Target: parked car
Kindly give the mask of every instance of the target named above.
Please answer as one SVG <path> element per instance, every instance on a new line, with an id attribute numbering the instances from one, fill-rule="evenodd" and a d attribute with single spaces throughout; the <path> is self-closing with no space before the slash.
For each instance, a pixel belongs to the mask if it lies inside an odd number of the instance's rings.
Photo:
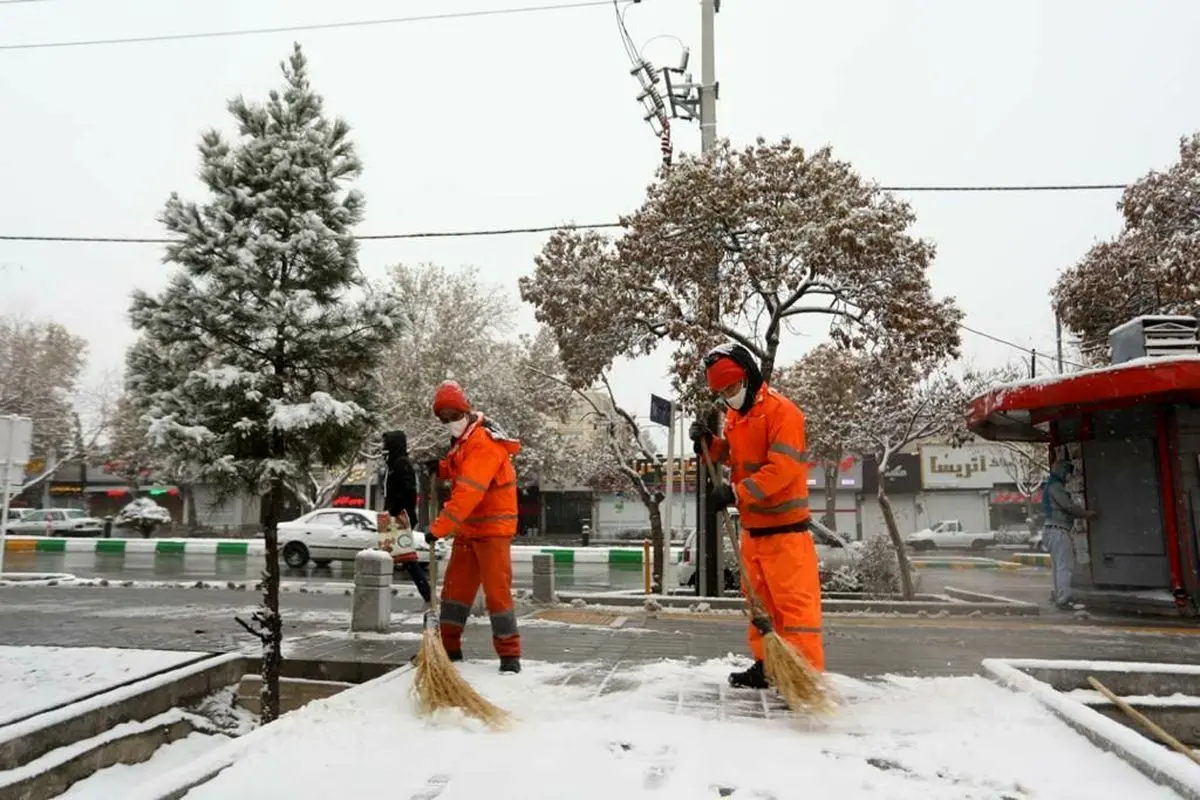
<path id="1" fill-rule="evenodd" d="M 353 561 L 359 551 L 376 547 L 379 542 L 376 512 L 363 509 L 323 508 L 309 512 L 295 520 L 278 524 L 280 552 L 286 565 L 293 568 L 303 568 L 310 560 L 318 566 L 327 566 L 333 561 Z M 429 560 L 429 547 L 425 542 L 423 532 L 413 531 L 413 547 L 417 552 L 419 561 L 427 564 Z M 441 539 L 436 546 L 437 557 L 441 559 L 447 556 L 447 543 Z"/>
<path id="2" fill-rule="evenodd" d="M 996 533 L 991 531 L 977 532 L 965 530 L 960 520 L 942 520 L 927 528 L 908 535 L 905 540 L 907 546 L 915 551 L 930 550 L 941 548 L 982 550 L 996 543 Z"/>
<path id="3" fill-rule="evenodd" d="M 810 531 L 818 557 L 822 579 L 833 572 L 852 563 L 855 551 L 862 543 L 850 541 L 844 534 L 832 531 L 815 519 L 811 519 L 809 525 Z M 696 531 L 692 530 L 686 541 L 676 569 L 680 586 L 695 587 L 697 582 L 697 556 Z M 727 536 L 721 535 L 724 553 L 723 560 L 726 590 L 736 590 L 741 586 L 736 558 Z M 734 512 L 735 525 L 739 516 Z"/>
<path id="4" fill-rule="evenodd" d="M 19 535 L 71 536 L 99 536 L 103 533 L 104 521 L 98 518 L 89 516 L 86 512 L 78 509 L 40 509 L 27 512 L 18 521 L 10 521 L 7 526 L 8 533 Z"/>

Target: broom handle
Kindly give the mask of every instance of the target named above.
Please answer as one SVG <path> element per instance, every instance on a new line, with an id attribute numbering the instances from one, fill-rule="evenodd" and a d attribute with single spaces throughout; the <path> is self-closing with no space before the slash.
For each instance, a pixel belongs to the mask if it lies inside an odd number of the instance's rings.
<path id="1" fill-rule="evenodd" d="M 730 514 L 727 509 L 722 509 L 720 513 L 722 525 L 731 543 L 738 565 L 742 585 L 746 593 L 747 603 L 751 616 L 766 617 L 765 610 L 758 598 L 749 579 L 744 562 L 741 556 L 739 543 Z M 714 488 L 720 486 L 722 482 L 710 457 L 709 449 L 706 442 L 701 438 L 700 443 L 703 459 Z"/>
<path id="2" fill-rule="evenodd" d="M 438 591 L 438 563 L 435 540 L 434 544 L 429 544 L 429 577 L 431 597 L 430 601 L 433 618 L 437 619 L 440 612 L 440 601 Z M 437 483 L 438 477 L 436 473 L 430 476 L 429 491 L 427 502 L 429 517 L 429 527 L 431 530 L 437 515 Z"/>
<path id="3" fill-rule="evenodd" d="M 1154 722 L 1138 711 L 1094 677 L 1088 675 L 1088 680 L 1091 685 L 1122 711 L 1143 726 L 1163 742 L 1196 763 L 1200 765 L 1200 757 L 1193 751 Z"/>

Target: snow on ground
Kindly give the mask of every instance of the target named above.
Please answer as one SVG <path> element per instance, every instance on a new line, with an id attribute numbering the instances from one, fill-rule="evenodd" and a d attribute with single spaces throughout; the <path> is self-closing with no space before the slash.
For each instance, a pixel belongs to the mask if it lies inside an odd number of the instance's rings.
<path id="1" fill-rule="evenodd" d="M 81 647 L 0 646 L 0 726 L 39 711 L 141 676 L 197 658 L 202 654 L 193 652 Z"/>
<path id="2" fill-rule="evenodd" d="M 372 792 L 391 797 L 437 796 L 438 800 L 499 800 L 648 798 L 690 800 L 724 794 L 734 799 L 931 800 L 1055 798 L 1059 800 L 1167 800 L 1177 795 L 1152 783 L 1115 756 L 1094 747 L 1029 697 L 1011 692 L 983 678 L 888 678 L 871 683 L 835 677 L 844 706 L 825 724 L 785 718 L 755 719 L 735 715 L 738 698 L 743 710 L 761 706 L 760 694 L 728 692 L 719 716 L 710 701 L 693 699 L 717 691 L 735 660 L 717 660 L 698 665 L 667 661 L 611 674 L 602 683 L 577 676 L 580 666 L 530 663 L 520 676 L 497 676 L 493 661 L 464 664 L 463 673 L 484 695 L 518 715 L 516 727 L 505 733 L 490 733 L 452 713 L 431 721 L 416 717 L 410 696 L 411 672 L 395 673 L 369 685 L 311 705 L 250 736 L 239 761 L 186 795 L 188 800 L 231 800 L 282 797 L 299 800 Z M 597 683 L 615 690 L 599 695 Z"/>
<path id="3" fill-rule="evenodd" d="M 230 741 L 230 737 L 219 734 L 213 735 L 196 732 L 182 739 L 158 748 L 149 760 L 136 764 L 117 764 L 97 772 L 87 778 L 72 785 L 68 791 L 58 796 L 64 800 L 110 800 L 121 797 L 127 788 L 186 765 L 224 743 Z"/>

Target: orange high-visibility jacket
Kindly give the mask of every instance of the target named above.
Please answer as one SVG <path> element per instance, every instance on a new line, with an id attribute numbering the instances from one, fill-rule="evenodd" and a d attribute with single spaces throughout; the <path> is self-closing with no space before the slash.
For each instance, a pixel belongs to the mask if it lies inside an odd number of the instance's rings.
<path id="1" fill-rule="evenodd" d="M 496 426 L 479 415 L 456 442 L 447 456 L 439 464 L 439 477 L 454 481 L 450 499 L 430 529 L 434 536 L 441 538 L 453 533 L 460 537 L 515 536 L 518 525 L 518 506 L 516 477 L 511 458 L 520 451 L 519 441 L 509 438 Z"/>
<path id="2" fill-rule="evenodd" d="M 715 440 L 712 447 L 712 458 L 729 463 L 732 470 L 732 483 L 741 517 L 742 528 L 752 535 L 803 529 L 810 517 L 808 497 L 808 457 L 805 451 L 806 444 L 805 421 L 802 411 L 783 395 L 763 384 L 746 414 L 731 409 L 727 414 L 723 439 Z"/>

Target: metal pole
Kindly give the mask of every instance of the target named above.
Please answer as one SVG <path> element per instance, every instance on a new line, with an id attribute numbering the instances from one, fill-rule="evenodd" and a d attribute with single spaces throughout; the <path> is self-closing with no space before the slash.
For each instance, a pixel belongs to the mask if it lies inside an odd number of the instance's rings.
<path id="1" fill-rule="evenodd" d="M 698 594 L 711 597 L 720 596 L 724 591 L 723 568 L 723 550 L 716 514 L 712 509 L 709 500 L 714 487 L 707 470 L 698 465 L 697 486 L 697 519 L 698 567 L 697 582 Z M 715 66 L 715 15 L 719 9 L 719 0 L 701 0 L 701 59 L 700 114 L 701 148 L 703 153 L 709 153 L 716 145 L 716 102 L 718 91 Z M 710 310 L 712 331 L 718 330 L 720 319 L 719 290 L 720 270 L 718 261 L 712 265 Z M 722 415 L 700 408 L 697 413 L 708 416 L 719 430 Z"/>
<path id="2" fill-rule="evenodd" d="M 1056 350 L 1057 370 L 1059 375 L 1062 375 L 1064 371 L 1063 350 L 1062 327 L 1061 317 L 1056 308 L 1055 315 L 1056 337 Z"/>
<path id="3" fill-rule="evenodd" d="M 671 534 L 672 530 L 672 517 L 675 447 L 675 419 L 676 405 L 672 402 L 669 407 L 667 454 L 667 460 L 664 497 L 665 509 L 663 516 L 664 533 L 661 556 L 662 560 L 662 581 L 661 592 L 664 596 L 670 594 L 674 586 L 672 582 Z"/>
<path id="4" fill-rule="evenodd" d="M 701 0 L 701 73 L 700 100 L 700 124 L 702 153 L 712 149 L 716 141 L 716 99 L 717 87 L 715 71 L 714 31 L 715 27 L 715 15 L 718 9 L 719 0 Z"/>
<path id="5" fill-rule="evenodd" d="M 5 421 L 9 428 L 8 435 L 8 444 L 3 467 L 3 490 L 2 513 L 0 517 L 0 575 L 4 574 L 3 569 L 6 543 L 5 538 L 10 506 L 12 463 L 14 459 L 14 450 L 16 445 L 15 436 L 15 418 L 9 417 Z"/>

